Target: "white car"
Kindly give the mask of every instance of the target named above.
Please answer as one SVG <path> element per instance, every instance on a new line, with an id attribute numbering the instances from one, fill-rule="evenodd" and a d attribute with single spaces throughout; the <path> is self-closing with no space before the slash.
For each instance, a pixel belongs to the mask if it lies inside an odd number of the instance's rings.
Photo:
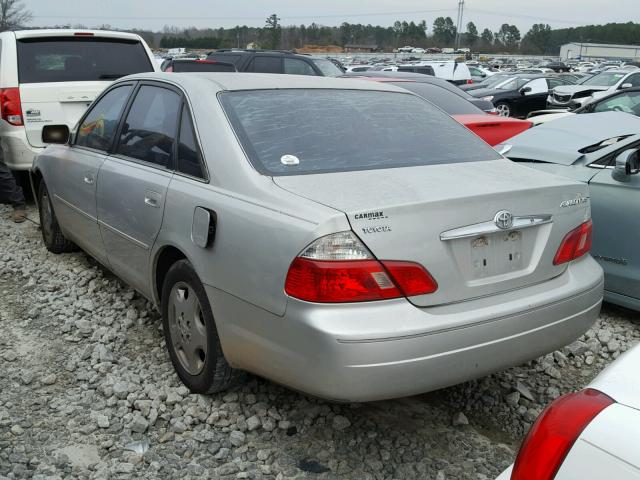
<path id="1" fill-rule="evenodd" d="M 46 148 L 41 136 L 43 126 L 49 124 L 65 124 L 72 128 L 94 99 L 114 80 L 128 74 L 156 71 L 160 70 L 148 46 L 140 36 L 128 33 L 95 30 L 43 29 L 39 30 L 8 31 L 0 34 L 0 102 L 1 106 L 0 140 L 5 162 L 11 170 L 30 170 L 34 157 Z"/>
<path id="2" fill-rule="evenodd" d="M 589 479 L 640 480 L 640 383 L 636 374 L 640 368 L 640 346 L 636 346 L 619 358 L 598 376 L 586 389 L 560 397 L 542 412 L 524 440 L 515 463 L 499 476 L 497 480 L 585 480 Z"/>

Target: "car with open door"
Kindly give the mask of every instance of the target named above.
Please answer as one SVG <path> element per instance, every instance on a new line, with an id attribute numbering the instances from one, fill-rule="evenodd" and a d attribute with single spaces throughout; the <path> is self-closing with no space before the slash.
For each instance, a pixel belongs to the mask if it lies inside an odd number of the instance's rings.
<path id="1" fill-rule="evenodd" d="M 559 76 L 544 76 L 533 74 L 521 74 L 507 81 L 488 89 L 480 89 L 469 91 L 470 95 L 493 102 L 500 116 L 526 117 L 531 111 L 545 109 L 549 90 L 557 86 L 574 83 L 573 79 Z"/>
<path id="2" fill-rule="evenodd" d="M 160 308 L 169 355 L 180 379 L 192 392 L 209 393 L 226 389 L 243 369 L 306 393 L 334 400 L 365 401 L 405 396 L 448 386 L 535 358 L 574 341 L 595 322 L 602 302 L 602 270 L 589 254 L 591 227 L 588 201 L 562 208 L 563 204 L 588 195 L 585 184 L 526 168 L 508 160 L 433 104 L 398 87 L 375 82 L 305 76 L 238 73 L 158 74 L 131 75 L 116 82 L 99 97 L 71 134 L 65 125 L 44 127 L 42 139 L 51 144 L 35 163 L 43 242 L 55 254 L 80 246 Z"/>
<path id="3" fill-rule="evenodd" d="M 635 209 L 640 195 L 639 155 L 640 147 L 640 118 L 622 112 L 606 112 L 587 115 L 574 115 L 556 120 L 531 129 L 509 140 L 502 149 L 508 157 L 519 164 L 528 166 L 534 169 L 577 180 L 589 185 L 589 196 L 576 198 L 576 202 L 590 202 L 594 225 L 592 255 L 603 267 L 605 274 L 605 300 L 629 308 L 640 310 L 640 250 L 636 247 L 640 236 L 640 220 Z"/>

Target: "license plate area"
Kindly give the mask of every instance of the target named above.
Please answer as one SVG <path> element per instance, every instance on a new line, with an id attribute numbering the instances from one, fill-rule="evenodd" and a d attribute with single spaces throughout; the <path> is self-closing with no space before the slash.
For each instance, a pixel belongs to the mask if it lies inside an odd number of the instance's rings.
<path id="1" fill-rule="evenodd" d="M 472 279 L 478 279 L 495 276 L 520 270 L 524 267 L 523 252 L 523 236 L 521 231 L 510 231 L 508 232 L 500 232 L 484 235 L 471 239 L 469 243 L 471 266 L 471 275 Z"/>

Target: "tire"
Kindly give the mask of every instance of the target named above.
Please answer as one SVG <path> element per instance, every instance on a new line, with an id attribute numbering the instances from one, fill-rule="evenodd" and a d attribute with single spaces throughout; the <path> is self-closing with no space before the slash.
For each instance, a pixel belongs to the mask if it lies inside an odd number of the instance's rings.
<path id="1" fill-rule="evenodd" d="M 505 102 L 498 102 L 494 105 L 497 111 L 499 116 L 508 117 L 512 116 L 512 112 L 511 108 L 509 104 Z"/>
<path id="2" fill-rule="evenodd" d="M 188 260 L 180 260 L 172 265 L 165 278 L 162 289 L 161 306 L 164 334 L 172 363 L 179 377 L 186 387 L 193 393 L 208 394 L 225 390 L 238 381 L 243 373 L 231 367 L 224 357 L 209 301 L 203 286 Z"/>
<path id="3" fill-rule="evenodd" d="M 42 179 L 39 186 L 38 195 L 39 216 L 43 242 L 48 251 L 57 254 L 71 252 L 77 249 L 76 245 L 64 236 L 59 226 L 45 182 Z"/>

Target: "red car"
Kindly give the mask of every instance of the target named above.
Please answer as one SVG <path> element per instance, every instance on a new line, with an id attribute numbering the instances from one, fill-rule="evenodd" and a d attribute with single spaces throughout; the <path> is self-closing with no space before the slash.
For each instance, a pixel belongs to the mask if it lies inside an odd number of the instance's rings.
<path id="1" fill-rule="evenodd" d="M 497 145 L 514 136 L 532 127 L 532 122 L 508 117 L 503 117 L 486 113 L 468 101 L 465 97 L 466 93 L 461 90 L 459 94 L 432 83 L 421 82 L 419 78 L 414 79 L 386 77 L 350 77 L 396 85 L 420 96 L 439 107 L 459 122 L 464 125 L 492 146 Z"/>

